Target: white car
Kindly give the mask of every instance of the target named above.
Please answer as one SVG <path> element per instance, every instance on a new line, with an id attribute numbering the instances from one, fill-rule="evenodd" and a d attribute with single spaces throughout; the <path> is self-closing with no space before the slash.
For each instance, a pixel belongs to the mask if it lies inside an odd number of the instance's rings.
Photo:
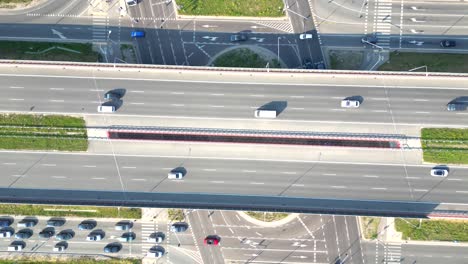
<path id="1" fill-rule="evenodd" d="M 447 170 L 449 169 L 439 168 L 435 168 L 431 169 L 431 176 L 438 177 L 444 177 L 448 176 L 449 171 Z"/>
<path id="2" fill-rule="evenodd" d="M 300 34 L 299 38 L 302 40 L 308 39 L 312 39 L 314 37 L 312 36 L 314 35 L 310 34 L 302 33 L 304 34 Z"/>
<path id="3" fill-rule="evenodd" d="M 172 171 L 168 173 L 168 179 L 181 179 L 185 176 L 184 175 L 182 172 L 178 171 Z"/>
<path id="4" fill-rule="evenodd" d="M 360 102 L 356 100 L 351 100 L 345 99 L 341 101 L 341 107 L 346 108 L 358 108 L 360 106 Z"/>
<path id="5" fill-rule="evenodd" d="M 102 240 L 102 235 L 100 234 L 94 234 L 92 233 L 88 235 L 86 239 L 88 241 L 98 241 Z"/>
<path id="6" fill-rule="evenodd" d="M 62 252 L 66 250 L 66 246 L 64 245 L 55 245 L 53 249 L 54 252 Z"/>
<path id="7" fill-rule="evenodd" d="M 8 230 L 1 230 L 0 233 L 0 238 L 8 238 L 12 237 L 13 233 L 12 231 Z"/>

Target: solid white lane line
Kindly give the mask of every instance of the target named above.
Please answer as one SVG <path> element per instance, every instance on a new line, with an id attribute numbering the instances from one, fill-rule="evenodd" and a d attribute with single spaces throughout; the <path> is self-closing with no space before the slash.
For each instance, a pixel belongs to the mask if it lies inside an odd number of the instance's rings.
<path id="1" fill-rule="evenodd" d="M 51 90 L 64 90 L 64 88 L 48 88 Z"/>
<path id="2" fill-rule="evenodd" d="M 3 165 L 16 165 L 16 163 L 3 163 Z"/>
<path id="3" fill-rule="evenodd" d="M 415 192 L 426 192 L 429 190 L 425 189 L 414 189 Z"/>
<path id="4" fill-rule="evenodd" d="M 97 178 L 91 178 L 94 180 L 103 180 L 107 178 L 105 178 L 95 177 Z"/>
<path id="5" fill-rule="evenodd" d="M 57 100 L 56 100 L 53 99 L 48 101 L 52 102 L 64 102 L 64 100 Z"/>
<path id="6" fill-rule="evenodd" d="M 134 169 L 137 167 L 123 166 L 122 169 Z"/>
<path id="7" fill-rule="evenodd" d="M 210 105 L 210 107 L 218 108 L 222 108 L 225 106 L 221 105 Z"/>
<path id="8" fill-rule="evenodd" d="M 386 110 L 372 110 L 372 112 L 383 113 L 389 112 Z"/>
<path id="9" fill-rule="evenodd" d="M 336 176 L 336 174 L 328 173 L 324 173 L 321 175 L 328 176 Z"/>
<path id="10" fill-rule="evenodd" d="M 24 99 L 18 98 L 11 98 L 8 100 L 15 101 L 24 101 Z"/>
<path id="11" fill-rule="evenodd" d="M 425 102 L 430 100 L 424 99 L 413 99 L 413 101 L 420 102 Z"/>
<path id="12" fill-rule="evenodd" d="M 186 93 L 182 92 L 171 92 L 171 94 L 178 95 L 182 95 Z"/>
<path id="13" fill-rule="evenodd" d="M 446 180 L 451 181 L 462 181 L 462 179 L 456 178 L 449 178 Z"/>
<path id="14" fill-rule="evenodd" d="M 213 96 L 224 96 L 224 94 L 220 94 L 214 93 L 216 94 L 210 94 Z"/>
<path id="15" fill-rule="evenodd" d="M 51 176 L 52 178 L 63 179 L 67 177 L 64 176 Z"/>
<path id="16" fill-rule="evenodd" d="M 261 182 L 250 182 L 250 184 L 258 185 L 262 185 L 265 183 Z"/>
<path id="17" fill-rule="evenodd" d="M 83 165 L 83 167 L 90 168 L 94 168 L 97 166 L 95 165 Z"/>
<path id="18" fill-rule="evenodd" d="M 292 184 L 292 186 L 297 187 L 303 187 L 306 185 L 302 184 Z"/>
<path id="19" fill-rule="evenodd" d="M 336 188 L 343 189 L 348 187 L 345 186 L 331 186 L 331 188 Z"/>
<path id="20" fill-rule="evenodd" d="M 416 177 L 410 176 L 405 178 L 409 179 L 420 179 L 420 177 Z"/>
<path id="21" fill-rule="evenodd" d="M 182 107 L 185 105 L 183 104 L 171 104 L 171 106 Z"/>
<path id="22" fill-rule="evenodd" d="M 129 104 L 136 105 L 143 105 L 146 103 L 140 102 L 133 102 Z"/>
<path id="23" fill-rule="evenodd" d="M 216 169 L 202 169 L 205 171 L 216 171 Z"/>
<path id="24" fill-rule="evenodd" d="M 42 164 L 42 166 L 56 166 L 56 164 Z"/>
<path id="25" fill-rule="evenodd" d="M 376 100 L 380 100 L 380 101 L 384 100 L 384 101 L 388 99 L 386 98 L 371 98 L 369 99 Z"/>
<path id="26" fill-rule="evenodd" d="M 305 108 L 291 108 L 291 110 L 305 110 Z"/>
<path id="27" fill-rule="evenodd" d="M 375 175 L 365 175 L 362 177 L 371 178 L 379 178 L 379 176 Z"/>
<path id="28" fill-rule="evenodd" d="M 303 96 L 290 96 L 290 98 L 294 98 L 301 99 L 306 97 Z"/>
<path id="29" fill-rule="evenodd" d="M 144 93 L 144 91 L 138 90 L 133 90 L 129 92 L 136 93 Z"/>
<path id="30" fill-rule="evenodd" d="M 430 112 L 422 111 L 418 111 L 414 113 L 421 114 L 430 114 Z"/>
<path id="31" fill-rule="evenodd" d="M 294 175 L 298 173 L 294 172 L 291 172 L 285 171 L 287 172 L 281 172 L 284 174 Z"/>
<path id="32" fill-rule="evenodd" d="M 264 95 L 260 94 L 252 94 L 248 96 L 255 97 L 264 97 Z"/>
<path id="33" fill-rule="evenodd" d="M 468 193 L 468 191 L 456 191 L 456 193 Z"/>
<path id="34" fill-rule="evenodd" d="M 130 180 L 137 181 L 146 181 L 146 179 L 134 178 Z"/>
<path id="35" fill-rule="evenodd" d="M 387 190 L 387 188 L 377 187 L 373 188 L 370 189 L 374 190 Z"/>
<path id="36" fill-rule="evenodd" d="M 242 170 L 242 172 L 249 173 L 254 173 L 257 171 L 253 170 Z"/>
<path id="37" fill-rule="evenodd" d="M 345 111 L 347 110 L 343 109 L 339 108 L 341 109 L 330 109 L 333 111 Z"/>
<path id="38" fill-rule="evenodd" d="M 101 89 L 91 89 L 88 91 L 92 91 L 101 92 L 105 90 Z"/>
<path id="39" fill-rule="evenodd" d="M 13 89 L 24 89 L 24 87 L 15 86 L 11 86 L 8 88 Z"/>

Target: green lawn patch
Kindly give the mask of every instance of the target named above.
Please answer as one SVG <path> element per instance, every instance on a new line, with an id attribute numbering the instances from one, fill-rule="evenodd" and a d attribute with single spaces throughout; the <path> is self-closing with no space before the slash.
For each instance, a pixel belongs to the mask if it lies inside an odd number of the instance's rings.
<path id="1" fill-rule="evenodd" d="M 240 16 L 263 17 L 279 17 L 284 16 L 283 10 L 284 6 L 283 1 L 279 0 L 176 0 L 177 4 L 179 7 L 179 14 L 186 15 L 222 16 Z"/>
<path id="2" fill-rule="evenodd" d="M 67 260 L 53 259 L 46 259 L 46 257 L 41 257 L 37 256 L 33 258 L 31 257 L 20 257 L 13 260 L 5 260 L 7 259 L 0 260 L 0 264 L 58 264 L 71 264 L 69 263 L 78 264 L 141 264 L 143 260 L 139 259 L 118 259 L 98 260 L 90 258 L 82 257 L 84 258 L 75 258 Z"/>
<path id="3" fill-rule="evenodd" d="M 268 68 L 280 68 L 279 60 L 273 59 L 270 61 L 266 60 L 258 54 L 247 48 L 239 48 L 225 53 L 219 56 L 213 63 L 215 67 L 233 67 L 256 68 L 265 68 L 268 62 L 269 63 Z"/>
<path id="4" fill-rule="evenodd" d="M 403 239 L 434 241 L 454 241 L 454 240 L 462 242 L 468 241 L 468 222 L 464 221 L 460 221 L 428 220 L 423 220 L 420 227 L 420 221 L 412 219 L 396 219 L 395 223 L 397 231 L 402 232 L 403 236 Z"/>
<path id="5" fill-rule="evenodd" d="M 31 3 L 33 1 L 31 0 L 0 0 L 0 8 L 12 8 L 17 7 L 15 6 L 19 4 L 23 5 L 27 5 Z"/>
<path id="6" fill-rule="evenodd" d="M 65 116 L 51 115 L 28 115 L 6 114 L 0 114 L 0 149 L 17 149 L 40 150 L 80 151 L 86 151 L 88 146 L 86 129 L 84 120 L 82 118 Z"/>
<path id="7" fill-rule="evenodd" d="M 391 52 L 389 61 L 382 65 L 378 70 L 381 71 L 408 71 L 408 70 L 423 66 L 427 66 L 429 72 L 441 72 L 464 73 L 468 73 L 468 54 L 448 54 L 438 53 L 434 54 L 430 53 L 420 53 L 398 52 Z M 425 71 L 425 69 L 423 68 L 418 71 Z"/>
<path id="8" fill-rule="evenodd" d="M 261 221 L 268 222 L 278 221 L 285 218 L 290 214 L 286 213 L 282 213 L 262 212 L 258 212 L 246 211 L 248 212 L 244 212 L 251 217 Z"/>
<path id="9" fill-rule="evenodd" d="M 92 50 L 92 44 L 88 43 L 61 43 L 43 42 L 9 41 L 0 41 L 0 59 L 27 60 L 65 61 L 92 62 L 102 61 L 99 53 Z"/>
<path id="10" fill-rule="evenodd" d="M 106 207 L 80 206 L 65 206 L 43 205 L 33 205 L 11 204 L 0 204 L 0 215 L 23 215 L 28 216 L 28 215 L 65 217 L 68 216 L 96 218 L 117 218 L 140 219 L 142 215 L 141 208 L 128 208 Z"/>
<path id="11" fill-rule="evenodd" d="M 185 217 L 184 213 L 182 209 L 168 209 L 168 218 L 172 221 L 176 222 L 180 222 L 185 221 Z"/>
<path id="12" fill-rule="evenodd" d="M 423 157 L 425 161 L 430 162 L 437 163 L 468 164 L 468 129 L 431 128 L 423 128 L 421 131 L 421 142 L 423 150 Z"/>
<path id="13" fill-rule="evenodd" d="M 329 52 L 331 68 L 333 69 L 340 70 L 360 70 L 363 60 L 363 52 L 361 51 L 350 51 L 346 50 L 344 51 L 332 50 Z"/>
<path id="14" fill-rule="evenodd" d="M 380 223 L 381 219 L 382 218 L 376 217 L 361 217 L 361 221 L 363 234 L 366 239 L 376 239 L 378 235 L 378 227 Z"/>

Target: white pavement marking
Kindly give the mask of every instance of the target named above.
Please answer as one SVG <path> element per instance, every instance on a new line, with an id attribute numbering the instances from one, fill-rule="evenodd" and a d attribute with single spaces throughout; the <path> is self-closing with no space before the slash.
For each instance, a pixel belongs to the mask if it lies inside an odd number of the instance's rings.
<path id="1" fill-rule="evenodd" d="M 83 165 L 83 167 L 90 168 L 94 168 L 97 166 L 95 165 Z"/>
<path id="2" fill-rule="evenodd" d="M 95 180 L 104 180 L 107 178 L 98 177 L 96 177 L 91 179 Z"/>
<path id="3" fill-rule="evenodd" d="M 129 92 L 136 93 L 144 93 L 144 91 L 136 90 L 131 91 Z"/>
<path id="4" fill-rule="evenodd" d="M 249 173 L 254 173 L 257 171 L 253 170 L 242 170 L 242 172 Z"/>
<path id="5" fill-rule="evenodd" d="M 414 189 L 415 192 L 426 192 L 429 190 L 425 189 Z"/>
<path id="6" fill-rule="evenodd" d="M 257 185 L 262 185 L 265 183 L 261 182 L 250 182 L 250 184 Z"/>
<path id="7" fill-rule="evenodd" d="M 59 100 L 58 100 L 53 99 L 48 101 L 52 102 L 64 102 L 64 100 Z"/>
<path id="8" fill-rule="evenodd" d="M 210 94 L 213 96 L 224 96 L 224 94 Z"/>
<path id="9" fill-rule="evenodd" d="M 139 179 L 135 178 L 130 180 L 137 181 L 146 181 L 146 179 L 141 179 L 137 178 Z"/>
<path id="10" fill-rule="evenodd" d="M 3 163 L 3 165 L 16 165 L 16 163 Z"/>
<path id="11" fill-rule="evenodd" d="M 348 187 L 345 186 L 331 186 L 331 188 L 344 189 Z"/>
<path id="12" fill-rule="evenodd" d="M 64 176 L 51 176 L 52 178 L 63 179 L 67 177 Z"/>
<path id="13" fill-rule="evenodd" d="M 362 177 L 371 178 L 379 178 L 379 176 L 375 175 L 365 175 Z"/>
<path id="14" fill-rule="evenodd" d="M 143 105 L 146 103 L 140 102 L 133 102 L 129 104 L 136 105 Z"/>
<path id="15" fill-rule="evenodd" d="M 136 167 L 124 166 L 123 165 L 122 169 L 136 169 Z"/>
<path id="16" fill-rule="evenodd" d="M 56 166 L 56 164 L 42 164 L 42 166 Z"/>
<path id="17" fill-rule="evenodd" d="M 336 174 L 326 173 L 325 173 L 321 175 L 328 176 L 336 176 Z"/>
<path id="18" fill-rule="evenodd" d="M 421 114 L 430 114 L 430 112 L 424 111 L 417 111 L 414 113 Z"/>
<path id="19" fill-rule="evenodd" d="M 64 90 L 64 88 L 48 88 L 51 90 Z"/>
<path id="20" fill-rule="evenodd" d="M 377 187 L 373 188 L 370 189 L 374 190 L 387 190 L 387 188 L 380 187 Z"/>
<path id="21" fill-rule="evenodd" d="M 216 169 L 202 169 L 205 171 L 216 171 Z"/>
<path id="22" fill-rule="evenodd" d="M 171 104 L 171 106 L 182 107 L 185 105 L 183 104 Z"/>
<path id="23" fill-rule="evenodd" d="M 297 215 L 296 217 L 298 220 L 302 225 L 305 229 L 312 239 L 315 239 L 315 237 L 313 233 L 314 232 L 310 232 L 312 231 L 308 228 L 300 217 L 300 215 Z"/>
<path id="24" fill-rule="evenodd" d="M 24 87 L 15 86 L 11 86 L 8 88 L 13 89 L 24 89 Z"/>
<path id="25" fill-rule="evenodd" d="M 282 174 L 294 175 L 298 173 L 295 172 L 282 172 Z"/>
<path id="26" fill-rule="evenodd" d="M 224 183 L 224 181 L 209 181 L 212 183 L 220 184 Z"/>
<path id="27" fill-rule="evenodd" d="M 413 99 L 413 101 L 421 102 L 425 102 L 430 100 L 424 99 Z"/>
<path id="28" fill-rule="evenodd" d="M 178 95 L 182 95 L 186 93 L 182 92 L 171 92 L 171 94 Z"/>
<path id="29" fill-rule="evenodd" d="M 11 98 L 8 100 L 13 101 L 24 101 L 24 99 L 18 98 Z"/>

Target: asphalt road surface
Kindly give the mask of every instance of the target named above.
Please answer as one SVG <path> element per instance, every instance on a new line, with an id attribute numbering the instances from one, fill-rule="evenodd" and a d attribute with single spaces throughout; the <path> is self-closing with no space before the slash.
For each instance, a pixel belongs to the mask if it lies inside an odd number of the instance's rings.
<path id="1" fill-rule="evenodd" d="M 106 91 L 117 88 L 125 89 L 126 93 L 115 105 L 118 109 L 115 114 L 173 116 L 217 118 L 253 118 L 253 113 L 257 108 L 269 104 L 286 106 L 277 119 L 302 121 L 351 122 L 366 124 L 372 123 L 426 125 L 447 125 L 466 126 L 465 118 L 468 112 L 447 112 L 446 107 L 447 103 L 457 98 L 467 98 L 468 94 L 465 87 L 426 87 L 428 81 L 421 78 L 420 83 L 423 87 L 410 87 L 400 88 L 391 82 L 384 83 L 385 87 L 365 86 L 350 82 L 346 85 L 304 85 L 272 84 L 268 85 L 248 83 L 212 83 L 208 81 L 194 82 L 186 81 L 105 79 L 96 78 L 90 79 L 63 77 L 24 77 L 7 75 L 2 77 L 0 105 L 0 111 L 21 111 L 71 113 L 96 113 L 97 106 L 104 101 L 103 96 Z M 345 109 L 340 107 L 341 100 L 350 96 L 361 96 L 363 101 L 359 109 Z"/>

